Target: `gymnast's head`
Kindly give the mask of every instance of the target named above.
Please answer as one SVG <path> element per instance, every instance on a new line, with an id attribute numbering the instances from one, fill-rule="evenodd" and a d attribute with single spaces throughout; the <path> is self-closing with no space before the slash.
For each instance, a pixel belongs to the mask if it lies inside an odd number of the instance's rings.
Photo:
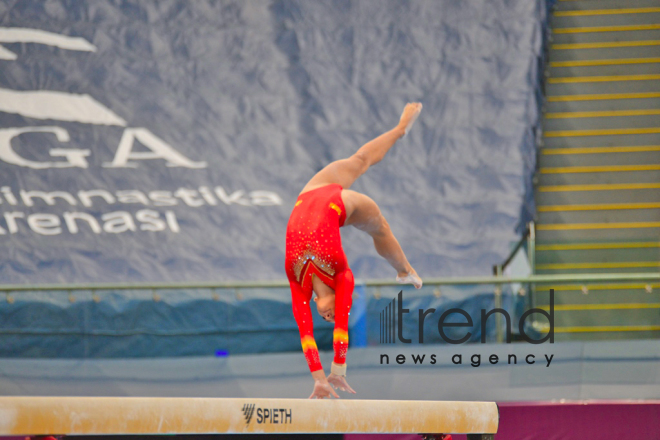
<path id="1" fill-rule="evenodd" d="M 313 274 L 312 276 L 313 284 L 313 289 L 315 293 L 314 300 L 316 304 L 318 312 L 323 318 L 325 320 L 334 323 L 335 313 L 335 294 L 334 290 Z"/>

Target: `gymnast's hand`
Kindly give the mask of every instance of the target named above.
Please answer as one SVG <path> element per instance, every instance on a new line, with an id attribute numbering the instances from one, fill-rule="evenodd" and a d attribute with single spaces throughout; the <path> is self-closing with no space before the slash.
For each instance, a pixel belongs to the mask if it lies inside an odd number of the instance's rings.
<path id="1" fill-rule="evenodd" d="M 325 378 L 322 380 L 315 380 L 314 389 L 312 393 L 309 397 L 309 399 L 321 399 L 334 397 L 339 398 L 337 394 L 333 389 L 329 382 Z"/>
<path id="2" fill-rule="evenodd" d="M 332 373 L 328 376 L 327 380 L 334 388 L 354 394 L 356 393 L 350 386 L 347 382 L 345 376 L 342 376 Z"/>

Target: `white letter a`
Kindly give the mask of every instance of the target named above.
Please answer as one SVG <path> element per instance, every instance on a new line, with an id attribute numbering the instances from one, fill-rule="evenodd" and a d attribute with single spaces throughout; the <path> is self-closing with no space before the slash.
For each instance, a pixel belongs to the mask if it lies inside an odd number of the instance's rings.
<path id="1" fill-rule="evenodd" d="M 184 156 L 172 147 L 145 128 L 126 128 L 120 141 L 116 154 L 112 163 L 104 163 L 104 167 L 114 168 L 123 167 L 136 167 L 137 164 L 128 160 L 164 159 L 167 160 L 167 166 L 174 167 L 201 168 L 206 168 L 207 162 L 194 162 Z M 132 152 L 135 139 L 152 151 L 150 152 Z"/>

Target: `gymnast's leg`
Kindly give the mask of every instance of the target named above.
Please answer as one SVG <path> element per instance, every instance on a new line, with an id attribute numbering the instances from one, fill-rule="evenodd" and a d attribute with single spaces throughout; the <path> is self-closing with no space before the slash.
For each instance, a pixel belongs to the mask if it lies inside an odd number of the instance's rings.
<path id="1" fill-rule="evenodd" d="M 336 183 L 341 185 L 344 189 L 348 189 L 358 177 L 362 175 L 371 166 L 381 161 L 385 155 L 395 143 L 409 131 L 422 109 L 422 103 L 408 103 L 404 109 L 399 122 L 395 128 L 381 135 L 365 144 L 354 154 L 350 158 L 334 161 L 320 171 L 306 184 L 301 193 L 326 185 Z"/>

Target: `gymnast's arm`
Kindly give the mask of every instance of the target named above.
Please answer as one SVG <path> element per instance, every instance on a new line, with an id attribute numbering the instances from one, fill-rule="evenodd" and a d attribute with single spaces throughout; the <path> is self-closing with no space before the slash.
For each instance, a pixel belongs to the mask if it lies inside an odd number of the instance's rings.
<path id="1" fill-rule="evenodd" d="M 395 237 L 376 203 L 366 195 L 349 190 L 343 190 L 342 196 L 348 215 L 344 225 L 350 224 L 369 234 L 373 239 L 375 248 L 379 255 L 386 259 L 397 272 L 397 280 L 401 283 L 411 283 L 418 289 L 422 287 L 422 281 L 408 261 L 399 243 Z"/>
<path id="2" fill-rule="evenodd" d="M 328 382 L 322 367 L 319 356 L 313 333 L 313 320 L 311 312 L 310 303 L 311 295 L 305 295 L 300 285 L 294 281 L 290 281 L 290 285 L 292 294 L 292 304 L 294 317 L 298 326 L 301 339 L 301 343 L 304 355 L 306 359 L 315 383 L 313 393 L 309 396 L 312 398 L 339 397 Z"/>

